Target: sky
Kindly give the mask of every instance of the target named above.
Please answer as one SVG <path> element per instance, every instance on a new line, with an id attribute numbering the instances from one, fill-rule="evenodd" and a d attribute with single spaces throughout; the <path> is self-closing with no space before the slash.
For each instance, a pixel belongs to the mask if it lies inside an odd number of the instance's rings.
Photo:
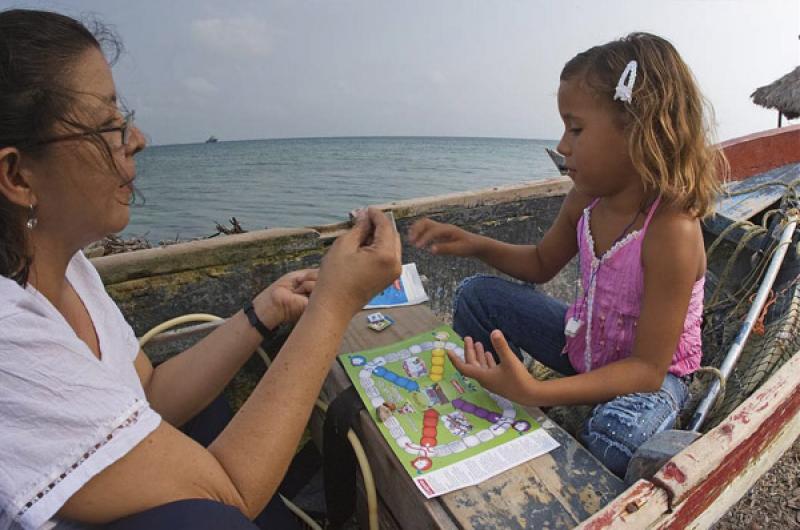
<path id="1" fill-rule="evenodd" d="M 92 15 L 115 28 L 126 49 L 113 70 L 118 89 L 153 144 L 201 142 L 213 134 L 221 140 L 341 136 L 463 136 L 556 139 L 563 132 L 555 101 L 559 74 L 565 62 L 579 52 L 634 31 L 648 31 L 669 39 L 688 63 L 715 112 L 716 138 L 724 140 L 777 126 L 777 112 L 754 105 L 748 96 L 758 87 L 771 83 L 800 64 L 800 0 L 403 0 L 278 0 L 268 1 L 168 0 L 80 0 L 64 1 L 0 0 L 0 8 L 25 7 L 53 10 L 80 18 Z"/>

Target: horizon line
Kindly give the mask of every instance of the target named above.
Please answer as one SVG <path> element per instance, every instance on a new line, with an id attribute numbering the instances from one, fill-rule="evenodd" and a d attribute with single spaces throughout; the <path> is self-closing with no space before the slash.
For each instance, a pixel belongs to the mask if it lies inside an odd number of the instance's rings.
<path id="1" fill-rule="evenodd" d="M 218 138 L 216 143 L 231 143 L 240 142 L 263 141 L 304 140 L 320 140 L 325 139 L 329 140 L 342 139 L 373 139 L 384 138 L 409 139 L 416 138 L 420 139 L 424 138 L 447 139 L 474 139 L 497 140 L 520 140 L 535 141 L 558 142 L 558 139 L 516 137 L 498 136 L 469 136 L 447 135 L 435 136 L 437 135 L 344 135 L 340 136 L 302 136 L 255 138 L 223 140 Z M 173 143 L 155 144 L 148 144 L 148 147 L 164 147 L 175 146 L 198 145 L 208 143 L 205 141 L 194 141 L 190 142 Z"/>

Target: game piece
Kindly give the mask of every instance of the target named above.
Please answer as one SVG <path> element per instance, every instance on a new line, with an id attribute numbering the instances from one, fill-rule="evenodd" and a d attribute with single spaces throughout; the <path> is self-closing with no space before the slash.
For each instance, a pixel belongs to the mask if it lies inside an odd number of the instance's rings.
<path id="1" fill-rule="evenodd" d="M 392 412 L 386 405 L 382 405 L 376 408 L 376 415 L 381 422 L 385 422 L 388 418 L 392 417 Z"/>
<path id="2" fill-rule="evenodd" d="M 387 328 L 395 322 L 390 316 L 384 315 L 380 313 L 374 313 L 368 316 L 369 324 L 368 322 L 368 327 L 373 330 L 378 332 L 382 331 Z M 379 315 L 381 319 L 377 319 L 375 315 Z"/>
<path id="3" fill-rule="evenodd" d="M 381 321 L 385 318 L 383 314 L 379 312 L 375 312 L 368 315 L 367 314 L 367 319 L 369 323 L 376 323 Z"/>
<path id="4" fill-rule="evenodd" d="M 440 348 L 436 348 L 431 351 L 431 362 L 432 366 L 430 372 L 430 378 L 433 382 L 437 382 L 441 381 L 443 373 L 444 373 L 443 366 L 445 354 L 445 350 Z"/>

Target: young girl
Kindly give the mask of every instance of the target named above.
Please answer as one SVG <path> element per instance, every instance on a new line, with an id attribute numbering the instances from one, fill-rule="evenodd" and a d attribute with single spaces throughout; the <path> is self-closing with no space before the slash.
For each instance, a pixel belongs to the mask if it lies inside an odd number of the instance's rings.
<path id="1" fill-rule="evenodd" d="M 708 143 L 703 115 L 703 100 L 685 63 L 670 43 L 652 34 L 636 33 L 577 54 L 562 70 L 557 103 L 566 129 L 557 148 L 564 155 L 573 184 L 554 223 L 537 246 L 507 244 L 424 218 L 410 229 L 411 242 L 434 253 L 476 257 L 526 285 L 488 276 L 469 277 L 461 286 L 455 300 L 454 329 L 466 338 L 465 361 L 450 357 L 458 369 L 490 390 L 526 405 L 597 404 L 581 431 L 582 442 L 611 470 L 622 477 L 633 452 L 653 434 L 671 427 L 688 396 L 685 378 L 699 367 L 701 356 L 700 329 L 706 264 L 700 219 L 709 213 L 718 187 L 717 170 L 725 165 L 721 154 Z M 575 298 L 569 307 L 528 285 L 550 281 L 577 253 L 580 272 Z M 543 382 L 532 378 L 518 358 L 521 349 L 567 377 Z"/>

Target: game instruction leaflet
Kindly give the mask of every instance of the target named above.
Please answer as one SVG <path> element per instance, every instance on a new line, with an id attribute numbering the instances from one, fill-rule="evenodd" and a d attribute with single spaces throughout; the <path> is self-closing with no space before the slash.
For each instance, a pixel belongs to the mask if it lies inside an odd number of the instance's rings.
<path id="1" fill-rule="evenodd" d="M 428 297 L 425 291 L 415 263 L 403 264 L 400 277 L 398 278 L 384 290 L 367 303 L 364 309 L 383 308 L 412 305 L 418 304 L 428 301 Z"/>

